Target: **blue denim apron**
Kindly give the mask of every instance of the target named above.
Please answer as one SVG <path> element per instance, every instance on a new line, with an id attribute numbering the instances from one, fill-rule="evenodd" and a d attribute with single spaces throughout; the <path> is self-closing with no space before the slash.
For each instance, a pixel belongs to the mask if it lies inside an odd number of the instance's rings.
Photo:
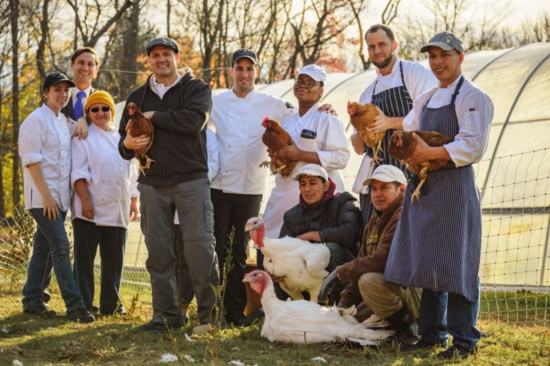
<path id="1" fill-rule="evenodd" d="M 375 83 L 371 99 L 372 103 L 378 106 L 384 113 L 387 117 L 405 117 L 412 108 L 413 102 L 405 84 L 403 70 L 403 62 L 400 62 L 400 72 L 403 85 L 385 90 L 375 95 L 377 81 Z M 379 155 L 380 160 L 378 164 L 375 164 L 374 169 L 379 165 L 383 164 L 396 166 L 402 170 L 406 176 L 409 174 L 406 168 L 400 161 L 391 157 L 388 151 L 391 137 L 395 129 L 388 129 L 383 138 Z M 367 224 L 374 210 L 371 200 L 370 191 L 369 193 L 360 195 L 360 203 L 363 219 L 363 225 Z M 374 151 L 367 145 L 366 152 L 369 156 L 374 157 Z"/>
<path id="2" fill-rule="evenodd" d="M 460 294 L 473 302 L 477 297 L 477 286 L 481 246 L 481 219 L 480 196 L 475 181 L 474 172 L 471 166 L 457 168 L 451 163 L 444 169 L 431 172 L 421 190 L 420 198 L 411 203 L 410 198 L 418 184 L 418 177 L 414 177 L 407 187 L 401 216 L 393 240 L 385 271 L 385 280 L 402 285 Z M 450 104 L 436 109 L 424 107 L 420 122 L 420 130 L 435 131 L 453 137 L 459 133 L 458 119 L 455 110 L 455 100 L 464 81 L 462 76 L 452 96 Z"/>

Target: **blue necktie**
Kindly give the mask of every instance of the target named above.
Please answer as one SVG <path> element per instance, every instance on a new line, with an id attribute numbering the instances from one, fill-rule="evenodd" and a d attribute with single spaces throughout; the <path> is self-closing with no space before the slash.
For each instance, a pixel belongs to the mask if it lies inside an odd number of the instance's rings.
<path id="1" fill-rule="evenodd" d="M 79 91 L 77 94 L 77 100 L 74 107 L 74 119 L 77 120 L 84 114 L 83 111 L 83 99 L 86 95 L 87 94 L 83 91 Z"/>

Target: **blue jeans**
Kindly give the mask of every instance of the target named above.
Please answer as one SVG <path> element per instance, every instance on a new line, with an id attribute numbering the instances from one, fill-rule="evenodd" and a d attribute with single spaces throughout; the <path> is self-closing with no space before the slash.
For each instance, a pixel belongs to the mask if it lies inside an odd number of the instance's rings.
<path id="1" fill-rule="evenodd" d="M 426 289 L 423 290 L 420 307 L 419 327 L 418 332 L 426 342 L 442 345 L 447 345 L 448 333 L 453 336 L 453 345 L 467 349 L 474 350 L 481 336 L 481 332 L 476 326 L 479 307 L 479 281 L 476 301 L 472 302 L 468 301 L 465 297 L 459 294 L 435 291 Z"/>
<path id="2" fill-rule="evenodd" d="M 43 296 L 43 288 L 44 278 L 46 274 L 46 266 L 48 258 L 51 255 L 54 270 L 60 291 L 65 303 L 68 312 L 84 307 L 82 297 L 77 287 L 71 267 L 70 256 L 70 243 L 68 239 L 64 224 L 66 212 L 59 211 L 59 217 L 54 220 L 44 216 L 42 208 L 30 209 L 30 212 L 37 224 L 37 229 L 34 238 L 33 251 L 29 265 L 27 279 L 26 283 L 23 289 L 23 308 L 35 307 L 44 305 Z"/>

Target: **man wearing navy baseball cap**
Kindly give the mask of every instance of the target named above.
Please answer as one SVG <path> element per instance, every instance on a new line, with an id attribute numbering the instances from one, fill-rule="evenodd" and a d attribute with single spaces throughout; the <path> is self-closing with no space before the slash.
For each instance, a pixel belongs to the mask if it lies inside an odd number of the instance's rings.
<path id="1" fill-rule="evenodd" d="M 422 203 L 411 202 L 410 196 L 420 182 L 415 175 L 411 181 L 405 194 L 401 216 L 394 238 L 385 273 L 385 280 L 402 286 L 423 288 L 418 326 L 421 339 L 413 348 L 447 347 L 449 332 L 453 337 L 453 344 L 436 356 L 443 359 L 464 358 L 476 352 L 481 333 L 476 326 L 479 304 L 479 272 L 481 245 L 481 210 L 479 191 L 475 183 L 475 176 L 472 164 L 480 161 L 487 147 L 490 123 L 493 117 L 493 105 L 489 97 L 473 83 L 462 75 L 461 66 L 465 57 L 462 41 L 452 33 L 444 31 L 435 35 L 420 51 L 428 53 L 430 69 L 437 79 L 438 84 L 419 97 L 412 110 L 403 122 L 403 129 L 409 131 L 418 130 L 435 131 L 452 137 L 453 141 L 443 146 L 431 147 L 414 134 L 417 145 L 412 156 L 407 160 L 407 164 L 419 164 L 432 159 L 443 159 L 449 162 L 446 169 L 431 173 L 422 190 Z"/>

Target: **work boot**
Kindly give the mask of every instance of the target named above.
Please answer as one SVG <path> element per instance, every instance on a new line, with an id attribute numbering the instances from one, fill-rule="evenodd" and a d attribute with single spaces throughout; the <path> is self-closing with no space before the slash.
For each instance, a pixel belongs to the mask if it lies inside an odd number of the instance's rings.
<path id="1" fill-rule="evenodd" d="M 96 320 L 94 316 L 94 315 L 84 308 L 79 308 L 71 311 L 67 311 L 67 318 L 68 318 L 73 321 L 83 323 L 90 323 L 95 321 Z"/>
<path id="2" fill-rule="evenodd" d="M 396 331 L 396 338 L 398 342 L 410 345 L 414 344 L 419 341 L 418 335 L 413 331 L 412 327 L 415 326 L 415 321 L 414 317 L 412 313 L 405 302 L 402 302 L 403 304 L 402 308 L 397 312 L 386 318 L 386 320 L 390 323 L 390 327 Z"/>
<path id="3" fill-rule="evenodd" d="M 231 324 L 235 326 L 242 326 L 246 327 L 251 325 L 253 323 L 254 319 L 247 318 L 243 313 L 237 310 L 232 310 L 234 311 L 229 311 L 225 318 L 228 324 Z"/>
<path id="4" fill-rule="evenodd" d="M 441 352 L 436 355 L 437 358 L 442 359 L 451 360 L 455 359 L 458 360 L 467 358 L 471 355 L 476 353 L 477 349 L 476 347 L 472 348 L 467 348 L 457 345 L 452 345 L 452 346 Z"/>
<path id="5" fill-rule="evenodd" d="M 407 305 L 403 300 L 402 304 L 403 304 L 401 309 L 385 319 L 390 323 L 391 328 L 399 332 L 402 331 L 406 331 L 409 327 L 414 321 L 414 317 Z"/>

